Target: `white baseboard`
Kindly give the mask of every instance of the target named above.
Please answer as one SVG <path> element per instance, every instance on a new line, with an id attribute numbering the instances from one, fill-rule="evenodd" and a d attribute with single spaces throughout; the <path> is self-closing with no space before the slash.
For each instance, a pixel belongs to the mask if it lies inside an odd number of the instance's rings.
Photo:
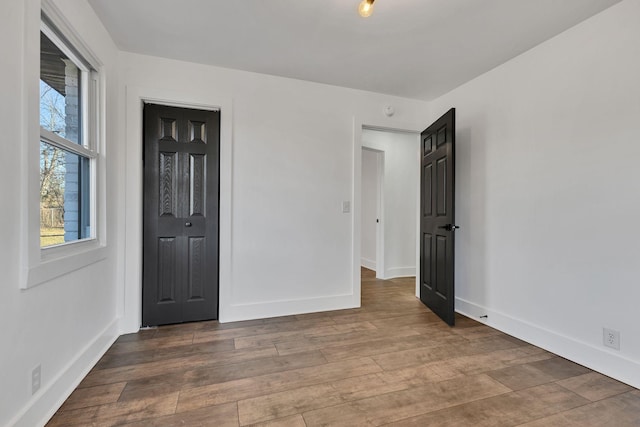
<path id="1" fill-rule="evenodd" d="M 412 277 L 416 275 L 416 267 L 394 267 L 386 269 L 385 274 L 385 279 L 388 279 L 404 277 Z"/>
<path id="2" fill-rule="evenodd" d="M 361 257 L 361 266 L 371 270 L 376 271 L 376 262 L 375 260 L 371 260 L 363 257 L 362 259 Z"/>
<path id="3" fill-rule="evenodd" d="M 563 335 L 504 313 L 491 310 L 482 306 L 456 297 L 456 311 L 462 314 L 496 329 L 541 348 L 632 386 L 640 389 L 640 363 L 625 357 L 613 350 L 598 347 L 571 337 Z M 489 316 L 486 318 L 479 318 L 485 315 Z"/>
<path id="4" fill-rule="evenodd" d="M 394 267 L 392 268 L 388 268 L 377 278 L 384 279 L 390 279 L 404 277 L 412 277 L 416 275 L 416 267 Z M 361 266 L 377 272 L 377 266 L 376 262 L 363 257 L 361 260 Z"/>
<path id="5" fill-rule="evenodd" d="M 119 336 L 118 322 L 116 318 L 70 362 L 53 380 L 42 387 L 8 425 L 16 427 L 25 427 L 44 426 L 71 394 L 82 380 L 106 352 Z"/>
<path id="6" fill-rule="evenodd" d="M 275 301 L 262 303 L 244 304 L 238 304 L 225 306 L 221 306 L 219 320 L 221 323 L 259 319 L 318 312 L 355 308 L 360 307 L 360 301 L 356 299 L 354 294 L 296 300 Z"/>

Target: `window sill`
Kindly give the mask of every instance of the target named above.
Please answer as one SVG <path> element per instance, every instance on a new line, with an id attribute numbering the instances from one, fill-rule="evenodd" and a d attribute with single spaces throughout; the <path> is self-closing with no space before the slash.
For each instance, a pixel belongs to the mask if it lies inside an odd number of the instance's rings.
<path id="1" fill-rule="evenodd" d="M 42 250 L 42 259 L 39 264 L 28 268 L 26 278 L 21 285 L 22 289 L 29 289 L 54 279 L 65 275 L 100 261 L 107 257 L 107 247 L 99 244 L 95 239 L 91 241 L 81 242 L 65 247 L 56 248 Z"/>

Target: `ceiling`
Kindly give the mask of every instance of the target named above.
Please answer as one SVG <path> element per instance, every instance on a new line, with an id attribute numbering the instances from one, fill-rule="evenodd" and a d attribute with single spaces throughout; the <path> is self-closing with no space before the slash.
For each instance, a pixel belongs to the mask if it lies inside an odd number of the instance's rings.
<path id="1" fill-rule="evenodd" d="M 121 50 L 126 51 L 268 74 L 430 101 L 620 1 L 616 0 L 376 0 L 373 16 L 363 19 L 357 13 L 357 0 L 88 0 Z"/>

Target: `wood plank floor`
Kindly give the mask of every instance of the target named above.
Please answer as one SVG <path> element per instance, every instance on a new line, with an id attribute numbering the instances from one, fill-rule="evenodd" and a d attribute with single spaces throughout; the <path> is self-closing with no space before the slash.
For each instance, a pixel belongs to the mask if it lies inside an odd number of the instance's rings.
<path id="1" fill-rule="evenodd" d="M 640 426 L 640 391 L 461 316 L 455 328 L 449 328 L 414 297 L 414 279 L 377 280 L 371 271 L 363 269 L 362 308 L 227 324 L 207 322 L 162 327 L 120 337 L 49 422 L 47 426 L 293 426 L 532 426 Z"/>

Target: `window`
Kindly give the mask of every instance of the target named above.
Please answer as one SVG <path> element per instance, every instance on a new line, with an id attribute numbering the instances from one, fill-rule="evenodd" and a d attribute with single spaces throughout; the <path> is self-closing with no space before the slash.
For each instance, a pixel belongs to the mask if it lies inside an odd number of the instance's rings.
<path id="1" fill-rule="evenodd" d="M 40 247 L 45 248 L 77 241 L 95 238 L 95 172 L 98 156 L 95 137 L 96 88 L 96 71 L 43 15 L 40 37 L 40 92 L 39 96 L 40 124 L 39 158 L 40 180 Z"/>
<path id="2" fill-rule="evenodd" d="M 25 33 L 23 63 L 23 92 L 27 96 L 24 110 L 25 141 L 19 145 L 24 163 L 19 184 L 24 189 L 20 219 L 21 239 L 20 251 L 21 265 L 20 288 L 27 290 L 107 258 L 106 233 L 106 179 L 104 147 L 106 143 L 105 120 L 105 83 L 102 63 L 58 8 L 54 0 L 42 0 L 35 4 L 30 3 L 24 16 Z M 34 16 L 38 3 L 40 20 Z"/>

